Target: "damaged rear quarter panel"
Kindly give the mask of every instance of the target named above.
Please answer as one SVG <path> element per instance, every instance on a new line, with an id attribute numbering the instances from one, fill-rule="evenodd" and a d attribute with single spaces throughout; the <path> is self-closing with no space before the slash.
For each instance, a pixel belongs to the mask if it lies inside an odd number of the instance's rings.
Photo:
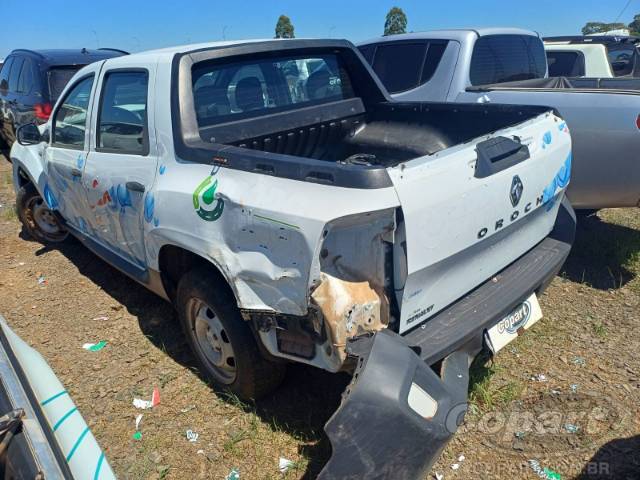
<path id="1" fill-rule="evenodd" d="M 149 234 L 153 247 L 148 249 L 149 265 L 158 269 L 157 251 L 165 244 L 177 245 L 211 260 L 220 270 L 235 292 L 239 307 L 245 310 L 266 311 L 299 316 L 306 315 L 309 305 L 310 288 L 316 285 L 320 274 L 319 259 L 321 242 L 325 226 L 332 220 L 361 213 L 382 210 L 392 211 L 399 204 L 394 188 L 369 190 L 344 188 L 292 180 L 207 165 L 180 162 L 167 156 L 164 162 L 165 173 L 159 176 L 155 194 L 155 208 L 160 227 L 150 229 Z M 213 198 L 205 198 L 206 191 L 198 191 L 199 202 L 195 202 L 194 193 L 209 175 L 213 178 L 209 185 L 216 183 Z M 208 220 L 198 213 L 196 206 L 204 208 L 223 210 L 217 218 Z M 357 262 L 371 262 L 371 258 L 364 254 L 357 258 Z M 353 266 L 345 260 L 344 265 Z"/>

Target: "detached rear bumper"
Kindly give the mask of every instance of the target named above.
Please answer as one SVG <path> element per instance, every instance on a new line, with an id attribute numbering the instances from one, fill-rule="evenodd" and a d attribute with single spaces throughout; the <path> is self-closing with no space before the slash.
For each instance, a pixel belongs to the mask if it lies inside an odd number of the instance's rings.
<path id="1" fill-rule="evenodd" d="M 349 355 L 358 357 L 358 365 L 351 384 L 345 392 L 341 406 L 327 423 L 325 429 L 332 445 L 333 455 L 320 474 L 321 479 L 369 478 L 423 478 L 462 422 L 467 408 L 468 370 L 473 359 L 483 348 L 484 332 L 509 313 L 534 292 L 541 293 L 559 271 L 567 257 L 574 239 L 576 219 L 567 199 L 561 205 L 556 223 L 551 234 L 534 248 L 494 277 L 420 327 L 401 336 L 385 329 L 373 336 L 354 339 L 348 346 Z M 440 377 L 429 366 L 443 359 Z"/>

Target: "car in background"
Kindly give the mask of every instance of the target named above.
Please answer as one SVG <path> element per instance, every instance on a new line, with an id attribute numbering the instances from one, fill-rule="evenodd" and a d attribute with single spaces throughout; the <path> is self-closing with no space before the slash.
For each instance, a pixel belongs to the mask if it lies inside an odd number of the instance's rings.
<path id="1" fill-rule="evenodd" d="M 36 479 L 101 480 L 114 480 L 115 476 L 103 452 L 68 392 L 41 355 L 24 341 L 11 329 L 2 315 L 0 315 L 0 448 L 0 479 Z"/>
<path id="2" fill-rule="evenodd" d="M 551 106 L 565 119 L 558 127 L 563 131 L 571 131 L 573 155 L 571 183 L 567 194 L 574 208 L 584 216 L 603 208 L 623 208 L 640 206 L 640 164 L 637 160 L 637 153 L 640 149 L 640 79 L 628 77 L 614 78 L 549 78 L 543 41 L 536 32 L 512 28 L 479 28 L 430 31 L 381 37 L 361 43 L 359 49 L 396 102 L 437 102 Z M 530 145 L 531 150 L 548 148 L 547 138 L 541 143 Z M 531 139 L 523 139 L 523 143 L 530 143 Z"/>
<path id="3" fill-rule="evenodd" d="M 549 76 L 554 77 L 564 76 L 573 77 L 597 77 L 601 78 L 624 77 L 640 77 L 640 37 L 628 36 L 606 36 L 571 36 L 547 37 L 543 39 L 549 67 Z"/>
<path id="4" fill-rule="evenodd" d="M 15 140 L 15 132 L 18 126 L 28 123 L 42 124 L 46 122 L 57 99 L 71 77 L 82 67 L 96 61 L 123 55 L 128 53 L 121 50 L 106 48 L 92 50 L 84 49 L 36 50 L 16 49 L 6 58 L 0 73 L 0 143 L 4 143 L 10 148 Z"/>

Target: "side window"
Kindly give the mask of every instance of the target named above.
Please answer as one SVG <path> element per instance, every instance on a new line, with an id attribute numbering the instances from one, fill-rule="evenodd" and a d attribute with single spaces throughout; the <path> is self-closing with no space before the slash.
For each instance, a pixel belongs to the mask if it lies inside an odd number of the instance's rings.
<path id="1" fill-rule="evenodd" d="M 30 93 L 32 89 L 33 83 L 33 67 L 32 63 L 30 59 L 26 58 L 24 61 L 21 72 L 19 78 L 17 91 L 26 94 Z"/>
<path id="2" fill-rule="evenodd" d="M 52 143 L 57 146 L 80 149 L 84 147 L 87 113 L 93 81 L 93 75 L 82 80 L 73 87 L 66 96 L 55 113 L 53 121 L 53 126 Z"/>
<path id="3" fill-rule="evenodd" d="M 13 92 L 17 91 L 19 75 L 20 75 L 24 59 L 23 57 L 15 57 L 9 76 L 9 91 Z"/>
<path id="4" fill-rule="evenodd" d="M 13 62 L 15 57 L 9 57 L 4 64 L 0 73 L 0 90 L 6 92 L 9 87 L 9 77 Z"/>
<path id="5" fill-rule="evenodd" d="M 624 45 L 622 46 L 610 47 L 608 54 L 609 59 L 615 76 L 622 76 L 630 74 L 633 69 L 634 45 Z"/>
<path id="6" fill-rule="evenodd" d="M 492 35 L 480 37 L 476 42 L 473 50 L 470 67 L 470 81 L 472 85 L 482 85 L 538 78 L 543 78 L 546 71 L 546 57 L 542 41 L 537 37 L 529 35 Z"/>
<path id="7" fill-rule="evenodd" d="M 548 51 L 547 56 L 549 75 L 551 77 L 567 76 L 572 77 L 585 76 L 585 62 L 583 54 L 580 52 Z"/>
<path id="8" fill-rule="evenodd" d="M 147 111 L 148 75 L 146 71 L 117 71 L 107 73 L 103 82 L 97 130 L 98 134 L 96 142 L 97 150 L 115 153 L 146 155 L 148 151 Z"/>
<path id="9" fill-rule="evenodd" d="M 368 60 L 372 65 L 374 70 L 388 91 L 393 94 L 412 89 L 424 84 L 432 78 L 441 60 L 447 45 L 446 41 L 435 41 L 412 43 L 405 43 L 401 42 L 378 45 L 374 52 L 363 52 L 374 58 Z"/>

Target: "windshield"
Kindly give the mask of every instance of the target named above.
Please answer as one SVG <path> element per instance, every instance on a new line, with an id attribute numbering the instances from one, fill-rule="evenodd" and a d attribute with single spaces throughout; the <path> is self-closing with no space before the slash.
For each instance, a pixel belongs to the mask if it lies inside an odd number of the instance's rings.
<path id="1" fill-rule="evenodd" d="M 48 80 L 50 100 L 53 104 L 59 98 L 66 85 L 73 76 L 83 65 L 75 66 L 54 67 L 49 69 L 48 74 Z"/>

